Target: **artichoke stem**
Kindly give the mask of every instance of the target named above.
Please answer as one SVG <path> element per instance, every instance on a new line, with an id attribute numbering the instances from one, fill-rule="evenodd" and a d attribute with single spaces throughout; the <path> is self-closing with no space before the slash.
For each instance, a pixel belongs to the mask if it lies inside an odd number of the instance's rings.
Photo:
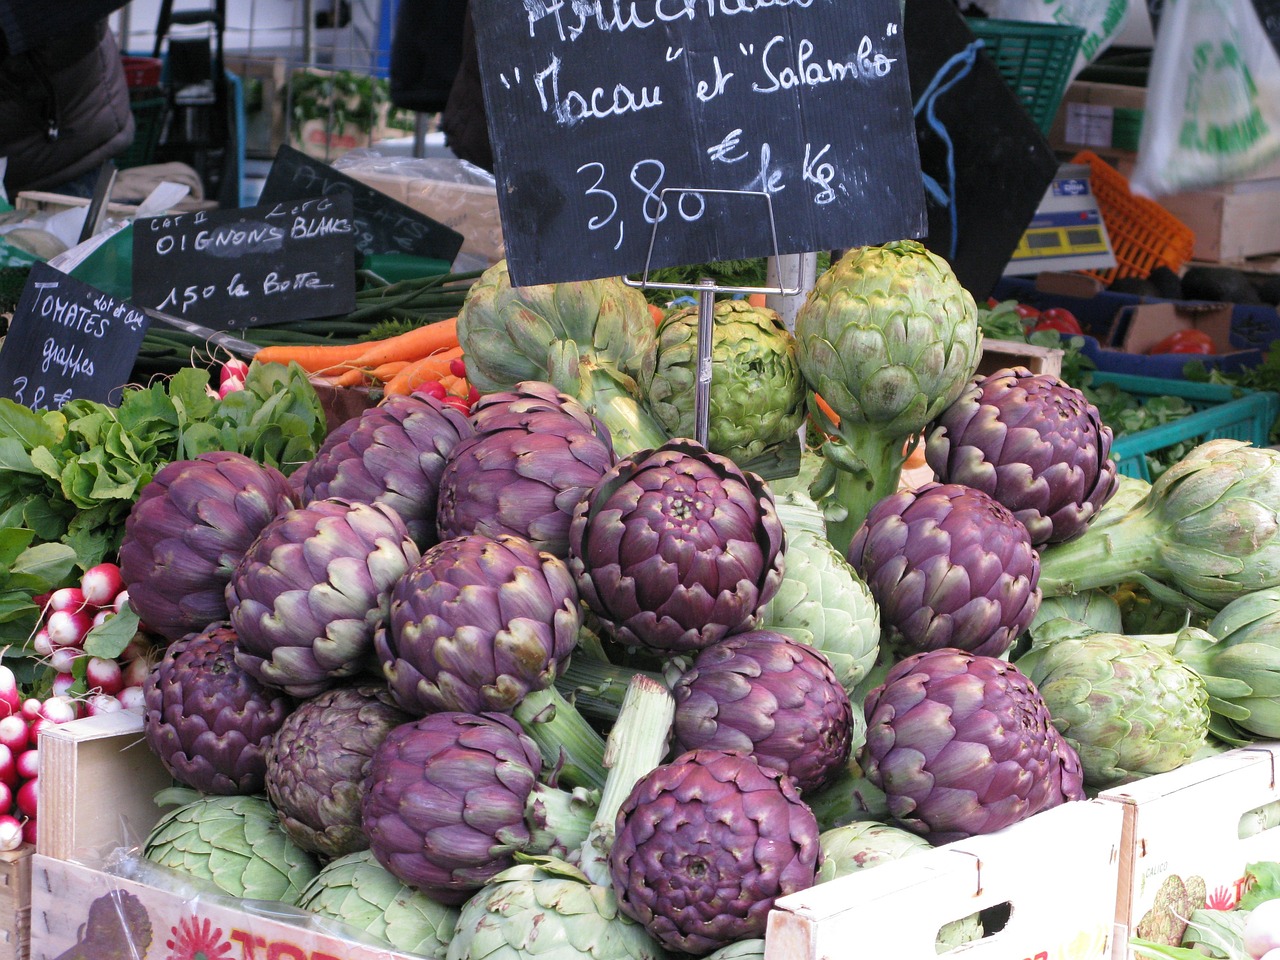
<path id="1" fill-rule="evenodd" d="M 666 754 L 674 716 L 675 702 L 670 690 L 660 682 L 644 674 L 637 674 L 630 682 L 617 722 L 610 732 L 606 752 L 606 763 L 609 773 L 591 829 L 580 851 L 579 865 L 592 883 L 610 887 L 609 857 L 614 838 L 617 813 L 637 782 L 660 764 Z"/>
<path id="2" fill-rule="evenodd" d="M 1159 560 L 1160 525 L 1151 511 L 1133 511 L 1117 522 L 1096 530 L 1089 528 L 1080 536 L 1072 540 L 1042 548 L 1039 587 L 1044 597 L 1059 596 L 1119 583 L 1135 575 L 1146 574 L 1159 577 L 1158 571 L 1163 567 Z"/>
<path id="3" fill-rule="evenodd" d="M 627 691 L 630 678 L 641 671 L 593 659 L 575 656 L 562 670 L 555 683 L 561 693 L 572 698 L 573 702 L 584 715 L 604 721 L 612 726 L 616 721 Z M 646 673 L 660 683 L 662 678 L 655 673 Z"/>
<path id="4" fill-rule="evenodd" d="M 513 717 L 537 745 L 547 767 L 558 770 L 557 784 L 571 788 L 582 787 L 590 789 L 602 789 L 606 779 L 604 760 L 605 745 L 603 738 L 592 728 L 576 707 L 553 687 L 526 694 L 513 712 Z"/>
<path id="5" fill-rule="evenodd" d="M 602 421 L 609 430 L 614 450 L 618 457 L 627 457 L 640 450 L 657 448 L 669 439 L 666 433 L 641 404 L 616 378 L 603 369 L 595 369 L 591 374 L 592 396 L 583 398 L 590 411 Z"/>
<path id="6" fill-rule="evenodd" d="M 530 829 L 530 842 L 523 852 L 531 855 L 548 854 L 565 859 L 584 842 L 589 834 L 596 808 L 595 795 L 585 790 L 567 791 L 537 783 L 531 791 L 526 801 L 525 820 Z"/>
<path id="7" fill-rule="evenodd" d="M 897 490 L 905 460 L 904 447 L 908 438 L 901 436 L 888 436 L 865 427 L 861 429 L 856 426 L 842 427 L 841 435 L 848 445 L 845 455 L 836 461 L 834 489 L 827 499 L 839 508 L 834 511 L 823 509 L 827 517 L 827 537 L 843 557 L 847 557 L 850 543 L 875 503 Z"/>

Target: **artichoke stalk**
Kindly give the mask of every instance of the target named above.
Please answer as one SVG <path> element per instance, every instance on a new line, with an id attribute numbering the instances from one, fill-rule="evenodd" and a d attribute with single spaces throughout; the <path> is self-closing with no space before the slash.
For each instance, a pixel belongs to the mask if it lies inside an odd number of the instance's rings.
<path id="1" fill-rule="evenodd" d="M 545 381 L 577 399 L 606 425 L 619 456 L 660 446 L 668 436 L 640 404 L 640 384 L 650 375 L 654 361 L 655 328 L 643 295 L 618 278 L 518 287 L 512 287 L 505 259 L 493 265 L 472 285 L 458 316 L 458 338 L 467 357 L 468 380 L 483 393 L 510 389 L 522 381 Z"/>
<path id="2" fill-rule="evenodd" d="M 638 778 L 658 764 L 665 753 L 673 712 L 671 693 L 648 676 L 633 677 L 617 724 L 611 730 L 606 756 L 611 770 L 590 830 L 576 854 L 577 865 L 551 858 L 520 864 L 501 873 L 463 905 L 456 932 L 449 946 L 446 960 L 525 960 L 532 957 L 569 960 L 663 960 L 665 953 L 644 928 L 621 913 L 608 868 L 617 812 Z"/>
<path id="3" fill-rule="evenodd" d="M 1040 589 L 1047 596 L 1134 581 L 1166 588 L 1214 611 L 1251 592 L 1280 586 L 1280 451 L 1221 438 L 1197 446 L 1156 480 L 1147 496 L 1118 517 L 1103 515 L 1077 539 L 1042 549 Z"/>
<path id="4" fill-rule="evenodd" d="M 896 489 L 908 443 L 957 398 L 975 372 L 980 356 L 981 332 L 972 295 L 962 287 L 947 262 L 911 239 L 852 250 L 820 277 L 796 317 L 795 332 L 800 366 L 806 380 L 836 418 L 830 417 L 813 397 L 809 412 L 828 438 L 822 449 L 825 461 L 812 490 L 829 518 L 828 536 L 842 554 L 873 504 Z"/>

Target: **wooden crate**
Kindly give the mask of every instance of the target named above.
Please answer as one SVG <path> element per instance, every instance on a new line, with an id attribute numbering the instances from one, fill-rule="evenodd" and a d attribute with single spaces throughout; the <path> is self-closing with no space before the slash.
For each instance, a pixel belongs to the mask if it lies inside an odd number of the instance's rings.
<path id="1" fill-rule="evenodd" d="M 1163 903 L 1189 888 L 1193 908 L 1207 902 L 1222 910 L 1232 907 L 1244 889 L 1246 865 L 1256 862 L 1280 860 L 1280 824 L 1280 799 L 1277 766 L 1280 743 L 1261 743 L 1200 760 L 1170 772 L 1143 779 L 1102 792 L 1098 800 L 1123 808 L 1120 871 L 1116 907 L 1116 927 L 1125 929 L 1124 942 L 1137 933 L 1151 937 L 1158 896 Z M 1115 957 L 1136 957 L 1131 950 Z"/>
<path id="2" fill-rule="evenodd" d="M 25 960 L 29 950 L 29 924 L 31 897 L 31 870 L 34 845 L 25 844 L 16 851 L 0 852 L 0 960 Z"/>
<path id="3" fill-rule="evenodd" d="M 1031 344 L 991 339 L 983 339 L 982 354 L 977 371 L 978 375 L 988 375 L 1003 368 L 1020 366 L 1025 367 L 1035 374 L 1048 374 L 1060 377 L 1064 350 L 1055 348 L 1046 348 Z"/>
<path id="4" fill-rule="evenodd" d="M 1050 809 L 995 833 L 959 841 L 832 881 L 778 900 L 769 918 L 764 960 L 833 960 L 844 957 L 891 958 L 895 960 L 932 960 L 936 957 L 935 936 L 942 925 L 986 909 L 1009 905 L 1008 919 L 1003 928 L 960 948 L 966 960 L 1108 960 L 1113 945 L 1115 892 L 1118 881 L 1121 815 L 1100 801 L 1080 801 Z"/>
<path id="5" fill-rule="evenodd" d="M 1206 261 L 1227 261 L 1280 252 L 1280 176 L 1270 179 L 1251 179 L 1234 182 L 1212 190 L 1186 192 L 1160 197 L 1159 203 L 1196 233 L 1192 257 Z"/>

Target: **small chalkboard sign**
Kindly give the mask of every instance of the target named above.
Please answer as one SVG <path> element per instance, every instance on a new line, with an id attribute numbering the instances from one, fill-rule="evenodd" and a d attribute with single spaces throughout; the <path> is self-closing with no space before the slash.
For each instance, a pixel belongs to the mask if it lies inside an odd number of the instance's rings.
<path id="1" fill-rule="evenodd" d="M 453 262 L 459 253 L 464 239 L 462 234 L 327 164 L 318 161 L 285 144 L 278 149 L 260 195 L 259 203 L 280 203 L 340 192 L 350 193 L 353 199 L 356 252 L 364 256 L 388 253 L 399 253 Z"/>
<path id="2" fill-rule="evenodd" d="M 924 231 L 924 202 L 914 135 L 900 0 L 734 0 L 727 2 L 566 3 L 549 0 L 471 0 L 511 282 L 523 285 L 640 273 L 645 268 L 809 251 L 920 236 Z"/>
<path id="3" fill-rule="evenodd" d="M 908 65 L 916 116 L 916 137 L 926 189 L 928 228 L 925 246 L 949 262 L 961 283 L 981 302 L 998 282 L 1059 168 L 1057 157 L 1007 81 L 968 26 L 953 0 L 912 0 L 906 6 L 905 21 Z"/>
<path id="4" fill-rule="evenodd" d="M 0 395 L 35 410 L 58 409 L 72 399 L 85 399 L 112 404 L 118 403 L 123 385 L 127 383 L 149 321 L 141 310 L 74 279 L 41 261 L 33 264 L 0 350 Z"/>
<path id="5" fill-rule="evenodd" d="M 337 194 L 247 208 L 171 214 L 134 221 L 132 299 L 136 304 L 219 330 L 345 314 L 355 308 L 355 258 L 351 195 Z"/>

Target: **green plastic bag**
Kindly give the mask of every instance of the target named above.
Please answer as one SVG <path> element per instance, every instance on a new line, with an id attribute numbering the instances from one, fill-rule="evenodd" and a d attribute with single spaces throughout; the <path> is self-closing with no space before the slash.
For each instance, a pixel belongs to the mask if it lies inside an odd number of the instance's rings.
<path id="1" fill-rule="evenodd" d="M 133 242 L 132 225 L 128 225 L 113 234 L 70 271 L 70 276 L 120 300 L 127 301 L 132 297 L 132 246 Z"/>

